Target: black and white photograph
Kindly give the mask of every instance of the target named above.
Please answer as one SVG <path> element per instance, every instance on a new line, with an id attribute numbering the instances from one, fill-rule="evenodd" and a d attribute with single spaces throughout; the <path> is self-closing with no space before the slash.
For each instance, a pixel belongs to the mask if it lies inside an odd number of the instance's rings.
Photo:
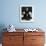
<path id="1" fill-rule="evenodd" d="M 34 9 L 32 5 L 21 5 L 20 8 L 20 21 L 23 22 L 32 22 L 33 21 L 34 13 Z"/>

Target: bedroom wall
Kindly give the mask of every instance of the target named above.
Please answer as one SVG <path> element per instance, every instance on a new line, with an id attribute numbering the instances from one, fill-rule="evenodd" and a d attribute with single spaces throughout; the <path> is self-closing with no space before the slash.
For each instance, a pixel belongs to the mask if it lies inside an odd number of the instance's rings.
<path id="1" fill-rule="evenodd" d="M 45 33 L 46 31 L 46 0 L 0 0 L 0 30 L 1 32 L 3 28 L 8 26 L 9 24 L 13 24 L 15 27 L 16 28 L 22 29 L 27 28 L 32 28 L 30 27 L 34 28 L 39 27 L 41 28 L 44 29 Z M 19 18 L 20 14 L 20 5 L 23 5 L 21 4 L 26 5 L 33 5 L 34 7 L 34 11 L 35 21 L 33 22 L 28 23 L 24 23 L 20 22 Z M 39 25 L 40 25 L 41 26 L 39 26 Z"/>
<path id="2" fill-rule="evenodd" d="M 46 7 L 45 3 L 46 5 L 46 0 L 0 0 L 1 7 L 0 5 L 1 8 L 0 11 L 1 9 L 0 13 L 1 11 L 0 18 L 0 25 L 4 26 L 5 25 L 6 26 L 10 24 L 12 24 L 17 28 L 25 28 L 34 27 L 38 27 L 39 25 L 46 28 Z M 23 23 L 19 20 L 20 18 L 19 19 L 20 13 L 20 5 L 23 5 L 21 4 L 26 5 L 33 5 L 34 7 L 34 11 L 35 21 L 33 22 L 27 23 Z"/>

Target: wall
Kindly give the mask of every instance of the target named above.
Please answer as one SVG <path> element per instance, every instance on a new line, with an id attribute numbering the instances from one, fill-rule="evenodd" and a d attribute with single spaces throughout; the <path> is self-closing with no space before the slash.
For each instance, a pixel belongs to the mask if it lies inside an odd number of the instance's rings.
<path id="1" fill-rule="evenodd" d="M 39 25 L 46 28 L 46 20 L 45 22 L 46 18 L 46 7 L 45 3 L 46 5 L 46 0 L 1 0 L 1 9 L 0 22 L 0 26 L 2 24 L 6 26 L 10 24 L 12 24 L 17 28 L 25 28 L 34 27 L 38 27 Z M 21 4 L 26 5 L 24 4 L 29 5 L 33 5 L 34 7 L 34 11 L 35 21 L 31 23 L 32 22 L 28 23 L 21 23 L 19 19 L 20 14 L 19 16 L 20 10 L 19 12 L 20 6 Z"/>
<path id="2" fill-rule="evenodd" d="M 5 27 L 10 24 L 12 24 L 17 28 L 22 28 L 20 29 L 27 28 L 31 27 L 30 28 L 32 27 L 35 28 L 35 27 L 39 27 L 40 24 L 40 27 L 44 29 L 45 33 L 46 31 L 45 27 L 46 29 L 46 0 L 0 0 L 0 32 L 1 30 L 1 29 Z M 21 23 L 19 19 L 20 14 L 19 16 L 20 10 L 19 12 L 20 6 L 21 4 L 26 5 L 24 4 L 29 5 L 33 5 L 34 7 L 34 11 L 35 21 L 31 23 Z"/>

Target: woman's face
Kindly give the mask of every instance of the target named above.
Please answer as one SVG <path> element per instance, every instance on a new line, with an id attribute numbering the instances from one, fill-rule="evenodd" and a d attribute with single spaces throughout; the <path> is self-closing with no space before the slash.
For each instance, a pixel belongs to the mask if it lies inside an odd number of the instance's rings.
<path id="1" fill-rule="evenodd" d="M 28 11 L 28 8 L 26 8 L 26 11 Z"/>

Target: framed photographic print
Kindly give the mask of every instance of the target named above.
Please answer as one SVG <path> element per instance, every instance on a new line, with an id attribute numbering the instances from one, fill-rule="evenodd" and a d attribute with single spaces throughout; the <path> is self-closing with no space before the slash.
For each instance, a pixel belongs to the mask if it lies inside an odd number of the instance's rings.
<path id="1" fill-rule="evenodd" d="M 20 5 L 20 21 L 23 22 L 33 22 L 34 20 L 34 7 L 31 5 Z"/>

